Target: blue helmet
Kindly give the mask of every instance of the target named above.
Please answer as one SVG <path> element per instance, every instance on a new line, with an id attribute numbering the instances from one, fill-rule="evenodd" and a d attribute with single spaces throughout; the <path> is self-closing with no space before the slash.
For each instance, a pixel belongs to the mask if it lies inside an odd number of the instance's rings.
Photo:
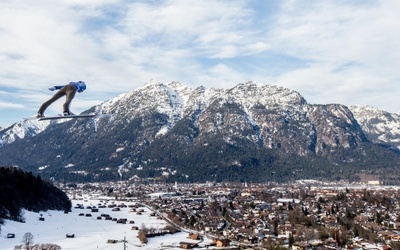
<path id="1" fill-rule="evenodd" d="M 78 81 L 76 85 L 77 87 L 77 91 L 80 93 L 84 91 L 85 89 L 86 91 L 86 85 L 84 81 Z"/>

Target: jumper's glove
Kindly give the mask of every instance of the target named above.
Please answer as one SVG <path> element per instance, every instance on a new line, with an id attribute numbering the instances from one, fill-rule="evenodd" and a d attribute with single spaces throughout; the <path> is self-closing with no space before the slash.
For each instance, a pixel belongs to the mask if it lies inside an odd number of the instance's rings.
<path id="1" fill-rule="evenodd" d="M 56 86 L 52 86 L 54 87 L 50 87 L 49 90 L 52 91 L 56 90 Z"/>

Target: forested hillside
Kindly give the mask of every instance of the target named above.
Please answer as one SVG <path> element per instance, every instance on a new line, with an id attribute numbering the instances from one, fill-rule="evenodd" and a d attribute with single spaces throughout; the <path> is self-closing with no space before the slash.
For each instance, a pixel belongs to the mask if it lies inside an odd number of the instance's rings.
<path id="1" fill-rule="evenodd" d="M 65 193 L 47 181 L 43 180 L 39 175 L 35 176 L 30 172 L 25 172 L 18 168 L 12 167 L 0 167 L 0 219 L 9 219 L 23 221 L 23 216 L 21 213 L 22 209 L 38 212 L 40 211 L 55 210 L 60 210 L 69 211 L 71 208 L 71 202 Z"/>

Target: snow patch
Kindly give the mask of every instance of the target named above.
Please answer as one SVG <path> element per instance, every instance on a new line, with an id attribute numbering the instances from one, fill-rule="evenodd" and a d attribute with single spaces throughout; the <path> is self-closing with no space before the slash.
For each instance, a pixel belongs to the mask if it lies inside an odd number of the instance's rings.
<path id="1" fill-rule="evenodd" d="M 44 170 L 48 168 L 50 166 L 48 165 L 44 165 L 46 166 L 44 166 L 38 168 L 39 172 L 40 170 Z"/>
<path id="2" fill-rule="evenodd" d="M 117 148 L 116 151 L 117 152 L 123 151 L 125 148 L 123 147 L 119 147 L 121 148 Z"/>
<path id="3" fill-rule="evenodd" d="M 63 249 L 76 250 L 80 249 L 91 250 L 112 250 L 123 249 L 123 244 L 122 240 L 126 239 L 127 243 L 128 249 L 160 249 L 163 245 L 168 246 L 176 245 L 177 247 L 171 249 L 179 249 L 179 242 L 184 241 L 199 242 L 187 239 L 187 233 L 183 232 L 171 235 L 156 237 L 149 239 L 148 244 L 142 245 L 138 238 L 138 230 L 131 230 L 132 224 L 122 224 L 96 218 L 101 213 L 105 213 L 116 218 L 126 218 L 135 222 L 135 225 L 140 227 L 144 225 L 148 228 L 163 228 L 168 225 L 164 220 L 160 220 L 154 216 L 150 216 L 151 210 L 143 206 L 144 212 L 141 216 L 135 213 L 129 212 L 130 208 L 121 208 L 121 211 L 112 211 L 112 208 L 101 208 L 98 213 L 91 213 L 93 217 L 79 216 L 80 213 L 89 214 L 90 210 L 76 208 L 78 203 L 85 207 L 102 202 L 101 199 L 94 199 L 88 196 L 84 196 L 79 200 L 72 200 L 73 210 L 66 214 L 62 211 L 52 211 L 36 213 L 24 210 L 25 223 L 6 220 L 4 224 L 1 228 L 0 249 L 14 249 L 14 246 L 22 244 L 21 242 L 23 235 L 27 232 L 31 232 L 34 237 L 33 242 L 38 244 L 43 243 L 51 243 L 59 245 Z M 3 237 L 9 233 L 15 234 L 15 238 L 7 239 Z M 115 245 L 107 243 L 108 239 L 114 239 L 118 241 Z M 74 234 L 75 238 L 67 238 L 65 234 Z M 38 221 L 41 213 L 45 221 Z M 136 204 L 135 202 L 123 202 L 127 205 Z M 110 201 L 114 197 L 105 197 Z"/>
<path id="4" fill-rule="evenodd" d="M 159 137 L 163 136 L 168 133 L 169 130 L 167 126 L 163 126 L 156 134 L 156 135 L 154 136 Z"/>
<path id="5" fill-rule="evenodd" d="M 84 176 L 88 175 L 88 172 L 87 171 L 71 171 L 70 173 L 78 174 L 82 175 L 86 175 Z"/>

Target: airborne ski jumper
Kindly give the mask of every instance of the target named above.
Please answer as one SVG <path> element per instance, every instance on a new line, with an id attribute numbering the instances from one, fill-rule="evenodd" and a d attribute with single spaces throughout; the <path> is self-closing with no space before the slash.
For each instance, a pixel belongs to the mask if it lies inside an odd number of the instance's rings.
<path id="1" fill-rule="evenodd" d="M 84 81 L 80 81 L 76 82 L 70 82 L 69 84 L 65 85 L 60 85 L 49 88 L 49 90 L 53 91 L 55 90 L 59 90 L 54 96 L 47 101 L 43 103 L 39 109 L 39 110 L 36 117 L 39 118 L 43 118 L 45 110 L 54 102 L 60 98 L 65 95 L 66 96 L 66 100 L 64 104 L 63 105 L 63 115 L 66 116 L 71 116 L 75 115 L 69 110 L 69 107 L 76 93 L 76 92 L 80 93 L 86 90 L 86 85 Z"/>

